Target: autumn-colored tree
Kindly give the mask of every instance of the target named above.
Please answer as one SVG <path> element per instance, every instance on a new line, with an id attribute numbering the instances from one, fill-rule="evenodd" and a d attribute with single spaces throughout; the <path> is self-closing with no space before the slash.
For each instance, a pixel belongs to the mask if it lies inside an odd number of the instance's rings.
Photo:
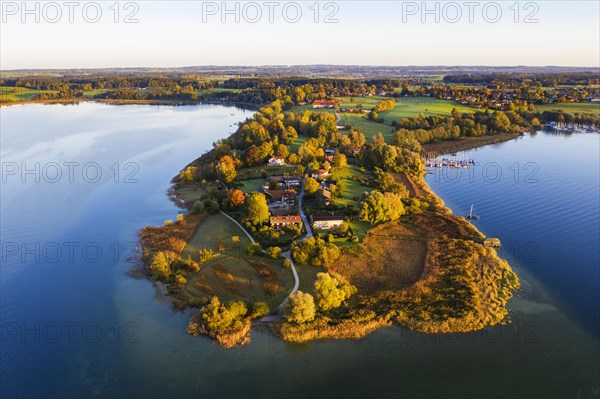
<path id="1" fill-rule="evenodd" d="M 305 184 L 305 193 L 310 196 L 314 195 L 320 188 L 321 187 L 317 180 L 311 177 L 310 177 L 306 179 Z"/>
<path id="2" fill-rule="evenodd" d="M 265 196 L 261 193 L 253 193 L 246 199 L 247 220 L 256 225 L 264 223 L 269 220 L 269 211 L 267 203 Z"/>
<path id="3" fill-rule="evenodd" d="M 319 308 L 324 311 L 339 307 L 341 303 L 352 295 L 357 292 L 356 288 L 345 281 L 333 277 L 328 273 L 319 272 L 321 273 L 317 273 L 317 279 L 314 284 L 316 301 Z"/>
<path id="4" fill-rule="evenodd" d="M 227 183 L 232 182 L 237 176 L 237 174 L 234 161 L 232 157 L 228 155 L 224 155 L 226 156 L 221 157 L 219 162 L 217 166 L 218 171 Z"/>
<path id="5" fill-rule="evenodd" d="M 245 197 L 244 199 L 244 194 L 241 190 L 237 189 L 233 189 L 228 192 L 227 197 L 228 202 L 234 207 L 240 206 L 244 203 Z"/>
<path id="6" fill-rule="evenodd" d="M 347 166 L 347 159 L 345 155 L 337 151 L 336 151 L 333 158 L 333 166 L 337 169 L 341 169 Z"/>
<path id="7" fill-rule="evenodd" d="M 253 145 L 245 151 L 243 159 L 246 166 L 251 167 L 255 166 L 260 164 L 262 160 L 260 152 L 260 149 L 255 145 Z"/>

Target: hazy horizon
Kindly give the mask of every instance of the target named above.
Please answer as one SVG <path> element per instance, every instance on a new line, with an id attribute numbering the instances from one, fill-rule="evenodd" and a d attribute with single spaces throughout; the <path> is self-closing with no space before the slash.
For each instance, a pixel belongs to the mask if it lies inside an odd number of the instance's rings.
<path id="1" fill-rule="evenodd" d="M 54 2 L 3 2 L 0 42 L 0 70 L 39 69 L 164 68 L 182 66 L 284 65 L 445 66 L 565 66 L 598 67 L 600 57 L 599 2 L 583 1 L 564 3 L 553 1 L 523 2 L 477 2 L 475 7 L 468 2 L 387 2 L 383 1 L 293 2 L 194 2 L 190 1 L 80 2 L 73 8 Z"/>

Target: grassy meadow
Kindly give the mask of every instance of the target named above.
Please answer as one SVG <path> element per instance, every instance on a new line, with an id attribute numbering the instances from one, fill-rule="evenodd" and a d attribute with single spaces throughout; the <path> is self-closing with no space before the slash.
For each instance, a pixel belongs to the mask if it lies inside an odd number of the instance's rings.
<path id="1" fill-rule="evenodd" d="M 283 267 L 281 259 L 269 259 L 264 257 L 246 256 L 245 248 L 251 242 L 241 229 L 224 215 L 219 214 L 210 216 L 200 224 L 187 244 L 182 254 L 183 259 L 189 255 L 195 260 L 199 260 L 199 251 L 203 249 L 213 249 L 216 253 L 216 246 L 221 242 L 226 249 L 209 261 L 200 265 L 200 271 L 189 278 L 185 286 L 186 291 L 195 298 L 202 299 L 208 299 L 214 295 L 218 296 L 222 301 L 241 300 L 251 303 L 262 301 L 266 302 L 272 307 L 279 305 L 289 293 L 293 285 L 293 276 L 291 272 Z M 232 236 L 238 236 L 241 241 L 236 246 L 232 241 Z"/>

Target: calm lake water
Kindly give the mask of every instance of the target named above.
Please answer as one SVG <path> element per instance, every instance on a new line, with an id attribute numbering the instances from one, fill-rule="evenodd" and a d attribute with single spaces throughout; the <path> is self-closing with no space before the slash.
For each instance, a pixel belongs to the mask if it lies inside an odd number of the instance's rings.
<path id="1" fill-rule="evenodd" d="M 2 161 L 0 302 L 1 330 L 0 392 L 2 397 L 159 397 L 188 396 L 211 397 L 515 397 L 600 397 L 599 366 L 598 302 L 599 266 L 599 135 L 561 136 L 541 133 L 464 154 L 478 161 L 473 173 L 464 170 L 462 177 L 428 174 L 428 183 L 457 214 L 466 214 L 472 202 L 481 219 L 475 223 L 486 235 L 498 237 L 504 242 L 503 253 L 523 280 L 524 289 L 510 303 L 512 324 L 470 334 L 428 335 L 412 333 L 397 327 L 385 328 L 359 341 L 330 341 L 291 346 L 272 337 L 266 329 L 255 329 L 249 346 L 226 351 L 207 339 L 185 335 L 189 313 L 175 311 L 149 281 L 127 276 L 138 228 L 174 218 L 178 211 L 165 195 L 171 177 L 183 166 L 235 130 L 235 123 L 252 115 L 251 111 L 212 105 L 171 107 L 138 105 L 116 106 L 88 103 L 73 106 L 31 105 L 0 108 Z M 498 179 L 491 168 L 503 172 Z"/>

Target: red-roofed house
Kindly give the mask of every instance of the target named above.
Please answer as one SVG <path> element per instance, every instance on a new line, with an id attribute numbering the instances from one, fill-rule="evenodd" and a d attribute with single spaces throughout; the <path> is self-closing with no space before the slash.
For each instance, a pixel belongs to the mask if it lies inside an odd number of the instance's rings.
<path id="1" fill-rule="evenodd" d="M 296 225 L 301 226 L 302 222 L 299 215 L 290 215 L 286 216 L 270 216 L 270 223 L 272 227 L 276 228 L 287 227 L 285 226 Z"/>

